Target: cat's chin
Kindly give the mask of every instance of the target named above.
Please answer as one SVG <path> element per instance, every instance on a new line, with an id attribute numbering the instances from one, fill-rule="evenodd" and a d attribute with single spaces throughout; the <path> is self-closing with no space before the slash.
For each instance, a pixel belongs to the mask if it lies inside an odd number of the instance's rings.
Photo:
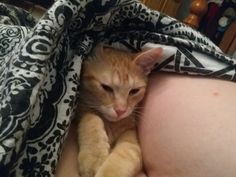
<path id="1" fill-rule="evenodd" d="M 117 122 L 126 118 L 128 116 L 124 117 L 115 117 L 107 116 L 103 116 L 104 118 L 105 119 L 110 122 Z"/>
<path id="2" fill-rule="evenodd" d="M 130 116 L 130 114 L 125 114 L 119 117 L 115 115 L 110 115 L 104 114 L 103 117 L 105 119 L 108 121 L 113 122 L 117 122 L 126 118 Z"/>

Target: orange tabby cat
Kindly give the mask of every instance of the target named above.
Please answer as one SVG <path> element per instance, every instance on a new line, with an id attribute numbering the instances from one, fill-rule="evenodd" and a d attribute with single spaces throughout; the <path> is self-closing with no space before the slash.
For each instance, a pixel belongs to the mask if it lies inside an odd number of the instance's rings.
<path id="1" fill-rule="evenodd" d="M 143 99 L 147 83 L 147 76 L 156 63 L 161 58 L 162 48 L 151 49 L 137 54 L 133 54 L 116 49 L 105 47 L 98 45 L 90 56 L 84 61 L 82 71 L 80 96 L 79 111 L 80 115 L 78 127 L 78 133 L 79 153 L 78 157 L 79 171 L 81 177 L 132 177 L 140 171 L 142 166 L 141 150 L 137 139 L 135 122 L 134 118 L 136 105 Z"/>

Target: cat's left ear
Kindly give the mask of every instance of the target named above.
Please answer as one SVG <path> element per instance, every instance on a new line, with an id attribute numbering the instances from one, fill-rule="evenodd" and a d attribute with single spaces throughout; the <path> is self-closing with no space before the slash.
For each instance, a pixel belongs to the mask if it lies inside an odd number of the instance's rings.
<path id="1" fill-rule="evenodd" d="M 147 75 L 151 72 L 155 65 L 156 64 L 159 62 L 163 55 L 163 49 L 160 47 L 157 48 L 150 49 L 148 50 L 140 53 L 135 57 L 134 62 L 139 66 L 140 66 L 143 71 L 145 75 Z"/>

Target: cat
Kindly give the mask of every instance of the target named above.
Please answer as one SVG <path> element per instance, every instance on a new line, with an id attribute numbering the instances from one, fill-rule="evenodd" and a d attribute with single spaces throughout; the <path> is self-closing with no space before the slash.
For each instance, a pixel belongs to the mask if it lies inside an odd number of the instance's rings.
<path id="1" fill-rule="evenodd" d="M 78 142 L 79 146 L 78 163 L 80 177 L 135 177 L 133 176 L 142 170 L 142 162 L 141 151 L 137 136 L 135 121 L 135 113 L 138 103 L 144 98 L 147 82 L 147 76 L 151 71 L 154 66 L 162 56 L 162 48 L 150 49 L 146 51 L 137 53 L 129 53 L 125 51 L 104 46 L 100 44 L 95 48 L 90 56 L 83 62 L 82 69 L 78 111 L 80 113 L 78 127 Z"/>

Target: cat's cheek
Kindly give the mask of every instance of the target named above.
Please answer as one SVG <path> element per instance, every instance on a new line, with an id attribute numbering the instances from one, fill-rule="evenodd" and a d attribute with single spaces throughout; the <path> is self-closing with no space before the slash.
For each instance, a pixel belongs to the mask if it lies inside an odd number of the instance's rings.
<path id="1" fill-rule="evenodd" d="M 105 118 L 109 121 L 114 121 L 112 122 L 116 121 L 117 117 L 116 119 L 117 116 L 113 108 L 112 107 L 108 107 L 102 106 L 100 108 L 100 112 L 104 115 L 104 119 Z"/>

